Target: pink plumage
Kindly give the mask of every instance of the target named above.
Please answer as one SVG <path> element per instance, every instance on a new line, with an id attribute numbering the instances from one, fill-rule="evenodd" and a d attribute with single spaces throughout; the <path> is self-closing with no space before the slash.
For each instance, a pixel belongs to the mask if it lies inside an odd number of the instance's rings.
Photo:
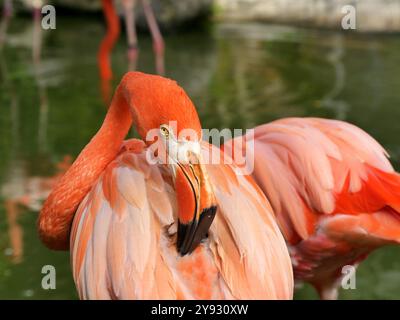
<path id="1" fill-rule="evenodd" d="M 74 278 L 80 297 L 87 299 L 292 299 L 293 277 L 288 249 L 273 216 L 271 207 L 264 195 L 251 178 L 237 173 L 235 165 L 202 163 L 203 153 L 207 156 L 210 149 L 220 156 L 220 150 L 200 141 L 201 125 L 194 105 L 181 87 L 169 79 L 137 72 L 126 73 L 119 85 L 102 126 L 66 173 L 58 182 L 46 201 L 39 216 L 38 227 L 42 241 L 52 249 L 70 249 Z M 186 152 L 187 159 L 178 158 L 172 153 L 167 154 L 174 160 L 167 164 L 149 164 L 145 152 L 153 145 L 146 138 L 149 130 L 156 130 L 166 149 L 167 139 Z M 123 141 L 132 123 L 143 140 Z M 179 138 L 179 133 L 189 129 L 195 133 L 191 140 Z M 177 122 L 176 130 L 167 126 L 171 120 Z M 177 179 L 177 170 L 181 170 L 183 179 Z M 194 149 L 186 149 L 187 145 L 196 145 Z"/>
<path id="2" fill-rule="evenodd" d="M 282 236 L 274 220 L 270 205 L 251 180 L 243 176 L 236 176 L 233 165 L 207 165 L 206 169 L 214 186 L 219 210 L 211 227 L 209 237 L 190 255 L 181 257 L 174 246 L 176 237 L 176 207 L 175 192 L 169 172 L 163 166 L 148 165 L 144 152 L 125 151 L 109 165 L 81 204 L 74 220 L 71 236 L 71 254 L 74 278 L 80 297 L 85 299 L 288 299 L 292 297 L 293 283 L 290 259 Z M 203 149 L 214 148 L 204 142 Z"/>
<path id="3" fill-rule="evenodd" d="M 344 265 L 356 265 L 374 249 L 385 244 L 400 242 L 400 176 L 393 169 L 382 146 L 360 128 L 342 121 L 312 118 L 289 118 L 275 121 L 255 128 L 254 134 L 236 138 L 236 142 L 241 139 L 254 140 L 254 170 L 252 175 L 271 203 L 278 223 L 289 246 L 296 280 L 308 281 L 315 286 L 323 298 L 335 298 L 342 273 L 341 270 Z M 235 145 L 232 141 L 223 146 L 226 152 L 231 152 Z"/>

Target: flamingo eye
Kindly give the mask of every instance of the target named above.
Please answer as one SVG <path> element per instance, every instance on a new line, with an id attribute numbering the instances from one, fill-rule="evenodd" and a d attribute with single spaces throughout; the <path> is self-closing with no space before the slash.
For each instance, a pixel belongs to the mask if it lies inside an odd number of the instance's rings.
<path id="1" fill-rule="evenodd" d="M 163 125 L 161 126 L 160 127 L 161 134 L 167 138 L 168 138 L 170 133 L 167 127 Z"/>

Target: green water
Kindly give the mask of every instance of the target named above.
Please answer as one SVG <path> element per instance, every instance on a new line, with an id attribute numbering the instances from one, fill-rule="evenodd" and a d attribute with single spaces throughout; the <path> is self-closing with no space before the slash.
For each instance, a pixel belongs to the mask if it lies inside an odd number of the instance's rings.
<path id="1" fill-rule="evenodd" d="M 321 116 L 348 120 L 368 131 L 388 149 L 395 167 L 400 168 L 400 38 L 395 36 L 364 36 L 253 24 L 240 25 L 217 25 L 204 29 L 166 34 L 166 73 L 185 88 L 196 104 L 204 128 L 248 128 L 285 116 Z M 32 58 L 32 22 L 28 19 L 14 19 L 9 26 L 8 38 L 0 55 L 0 292 L 0 298 L 37 299 L 77 298 L 70 270 L 68 253 L 49 251 L 39 242 L 35 229 L 37 211 L 20 206 L 14 214 L 6 209 L 6 202 L 26 192 L 26 186 L 32 177 L 48 177 L 56 173 L 56 165 L 66 155 L 76 156 L 98 128 L 106 111 L 100 95 L 96 53 L 104 30 L 101 19 L 66 18 L 58 17 L 57 30 L 43 31 L 40 58 L 34 65 Z M 342 299 L 400 299 L 400 247 L 387 247 L 374 252 L 357 271 L 357 290 L 341 290 Z M 147 35 L 140 35 L 141 51 L 137 69 L 154 74 L 154 65 L 151 41 Z M 114 86 L 127 69 L 125 47 L 122 35 L 113 53 Z M 41 268 L 45 265 L 54 265 L 57 272 L 57 290 L 43 290 Z M 317 298 L 312 288 L 306 286 L 297 292 L 296 299 Z M 17 252 L 10 238 L 19 243 Z"/>

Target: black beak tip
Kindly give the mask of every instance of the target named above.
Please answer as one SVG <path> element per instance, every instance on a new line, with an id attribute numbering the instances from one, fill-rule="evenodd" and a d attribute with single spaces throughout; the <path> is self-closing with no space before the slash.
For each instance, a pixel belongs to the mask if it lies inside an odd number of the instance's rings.
<path id="1" fill-rule="evenodd" d="M 185 246 L 183 245 L 185 241 L 186 235 L 188 234 L 191 227 L 191 223 L 185 224 L 182 223 L 178 221 L 177 240 L 176 246 L 177 246 L 178 251 L 182 256 L 186 254 L 188 252 L 185 252 Z"/>
<path id="2" fill-rule="evenodd" d="M 212 206 L 205 209 L 201 212 L 200 217 L 198 222 L 194 220 L 187 224 L 185 224 L 178 222 L 178 226 L 177 249 L 181 256 L 192 253 L 204 238 L 208 237 L 208 232 L 217 210 L 217 206 Z"/>

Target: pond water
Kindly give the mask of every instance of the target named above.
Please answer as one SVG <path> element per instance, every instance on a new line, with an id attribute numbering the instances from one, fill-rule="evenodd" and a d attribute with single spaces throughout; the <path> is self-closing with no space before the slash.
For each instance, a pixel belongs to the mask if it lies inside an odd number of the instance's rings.
<path id="1" fill-rule="evenodd" d="M 210 26 L 166 33 L 166 75 L 177 80 L 187 91 L 197 106 L 204 128 L 247 128 L 279 118 L 290 116 L 318 116 L 348 120 L 368 131 L 388 150 L 396 167 L 400 169 L 400 38 L 395 36 L 360 35 L 256 24 L 218 24 Z M 74 158 L 97 130 L 106 111 L 100 90 L 99 72 L 96 57 L 100 40 L 105 33 L 101 18 L 84 18 L 58 17 L 56 30 L 44 31 L 38 36 L 30 19 L 13 18 L 8 29 L 8 35 L 0 54 L 0 299 L 64 299 L 77 298 L 71 274 L 68 253 L 48 251 L 38 240 L 35 227 L 40 201 L 48 190 L 53 178 L 62 168 L 67 156 Z M 400 298 L 400 247 L 386 247 L 374 252 L 357 271 L 357 290 L 341 290 L 341 299 L 389 299 Z M 140 34 L 139 70 L 151 73 L 155 71 L 151 40 L 147 34 Z M 128 67 L 123 34 L 112 53 L 112 62 L 115 86 Z M 41 286 L 43 265 L 54 265 L 57 271 L 57 290 L 43 290 Z M 296 292 L 296 299 L 316 299 L 316 294 L 311 287 L 305 286 Z M 41 46 L 31 44 L 34 37 L 41 40 Z"/>

